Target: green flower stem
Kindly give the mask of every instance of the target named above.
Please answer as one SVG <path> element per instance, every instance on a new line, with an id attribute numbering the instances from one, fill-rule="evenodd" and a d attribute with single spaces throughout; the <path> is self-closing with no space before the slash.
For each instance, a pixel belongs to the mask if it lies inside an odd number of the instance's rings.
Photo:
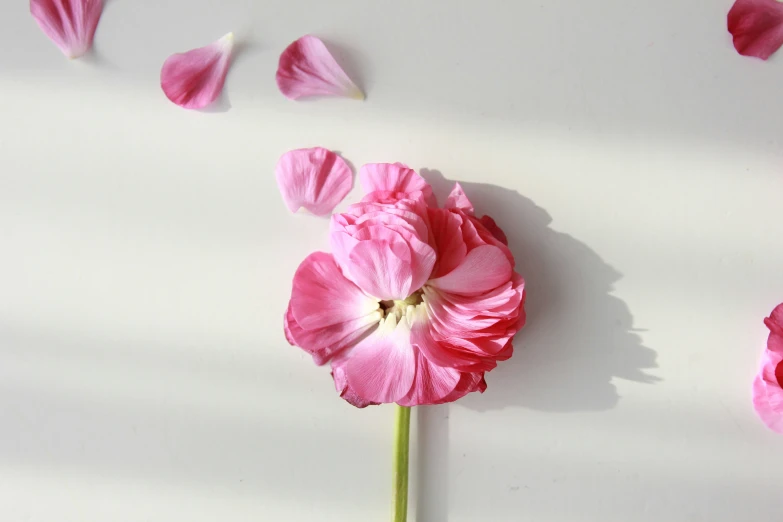
<path id="1" fill-rule="evenodd" d="M 408 478 L 410 418 L 411 407 L 396 406 L 395 432 L 394 451 L 393 488 L 393 513 L 392 522 L 406 522 L 407 516 Z"/>

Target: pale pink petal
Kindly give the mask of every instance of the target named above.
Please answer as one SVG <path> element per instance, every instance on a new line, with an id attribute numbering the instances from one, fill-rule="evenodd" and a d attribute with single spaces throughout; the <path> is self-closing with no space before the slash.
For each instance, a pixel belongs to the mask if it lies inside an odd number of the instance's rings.
<path id="1" fill-rule="evenodd" d="M 284 201 L 290 211 L 295 212 L 303 208 L 316 215 L 329 215 L 344 198 L 352 188 L 352 173 L 350 168 L 342 158 L 332 151 L 319 147 L 294 150 L 285 153 L 279 160 L 276 167 L 276 179 Z"/>
<path id="2" fill-rule="evenodd" d="M 434 249 L 411 234 L 405 234 L 402 230 L 381 226 L 371 226 L 357 230 L 354 238 L 359 241 L 351 249 L 347 259 L 341 261 L 341 266 L 347 271 L 346 275 L 368 294 L 382 300 L 405 299 L 424 285 L 432 271 L 436 257 Z M 333 241 L 333 245 L 339 245 L 339 241 Z"/>
<path id="3" fill-rule="evenodd" d="M 490 245 L 484 245 L 475 248 L 469 252 L 461 264 L 449 273 L 436 279 L 430 280 L 428 284 L 443 291 L 465 295 L 475 295 L 489 291 L 509 281 L 512 274 L 512 267 L 501 249 Z"/>
<path id="4" fill-rule="evenodd" d="M 30 12 L 43 32 L 47 35 L 68 58 L 76 58 L 83 55 L 91 48 L 94 36 L 103 9 L 103 0 L 30 0 Z"/>
<path id="5" fill-rule="evenodd" d="M 378 191 L 405 193 L 422 192 L 428 195 L 432 193 L 431 186 L 419 175 L 412 169 L 400 163 L 389 164 L 389 163 L 364 164 L 360 169 L 359 176 L 362 189 L 366 193 Z"/>
<path id="6" fill-rule="evenodd" d="M 474 212 L 474 208 L 472 204 L 465 194 L 460 184 L 455 182 L 455 185 L 448 197 L 446 202 L 443 208 L 450 209 L 457 209 L 461 210 L 471 216 Z"/>
<path id="7" fill-rule="evenodd" d="M 338 356 L 333 359 L 331 365 L 332 371 L 332 375 L 336 389 L 342 398 L 352 405 L 358 408 L 364 408 L 370 405 L 377 405 L 381 403 L 369 401 L 361 397 L 353 390 L 348 382 L 346 375 L 346 366 L 348 358 L 344 356 Z"/>
<path id="8" fill-rule="evenodd" d="M 394 314 L 388 316 L 380 327 L 372 334 L 357 344 L 349 355 L 345 369 L 347 381 L 351 388 L 363 399 L 370 402 L 387 403 L 395 402 L 403 398 L 409 391 L 413 383 L 416 367 L 413 349 L 410 343 L 410 329 L 404 316 L 398 324 Z"/>
<path id="9" fill-rule="evenodd" d="M 375 227 L 379 230 L 374 234 L 379 238 L 358 242 L 351 250 L 349 256 L 350 276 L 359 287 L 369 294 L 381 300 L 404 299 L 416 290 L 412 285 L 413 276 L 411 251 L 406 242 L 397 234 L 383 227 Z"/>
<path id="10" fill-rule="evenodd" d="M 276 78 L 277 84 L 282 94 L 290 99 L 296 99 L 312 96 L 340 96 L 359 99 L 364 99 L 364 95 L 361 91 L 351 80 L 339 65 L 321 40 L 314 36 L 306 35 L 293 42 L 283 52 L 280 57 Z"/>
<path id="11" fill-rule="evenodd" d="M 316 252 L 307 257 L 300 265 L 295 274 L 290 304 L 293 316 L 298 324 L 305 330 L 313 330 L 327 327 L 367 316 L 379 309 L 379 302 L 368 296 L 342 275 L 331 254 L 320 252 Z"/>
<path id="12" fill-rule="evenodd" d="M 198 109 L 206 107 L 218 98 L 223 88 L 230 64 L 234 38 L 233 33 L 229 33 L 217 41 L 207 46 L 189 51 L 172 55 L 164 62 L 161 72 L 161 86 L 166 96 L 174 103 L 181 107 L 188 109 Z"/>
<path id="13" fill-rule="evenodd" d="M 776 0 L 736 0 L 729 12 L 727 18 L 727 28 L 732 35 L 735 49 L 742 55 L 757 57 L 765 60 L 779 49 L 783 42 L 783 3 Z"/>
<path id="14" fill-rule="evenodd" d="M 324 364 L 343 350 L 351 347 L 381 321 L 382 314 L 379 310 L 362 317 L 328 326 L 311 330 L 304 330 L 295 319 L 290 305 L 284 317 L 284 330 L 288 341 L 291 345 L 300 347 L 311 355 L 318 366 Z"/>

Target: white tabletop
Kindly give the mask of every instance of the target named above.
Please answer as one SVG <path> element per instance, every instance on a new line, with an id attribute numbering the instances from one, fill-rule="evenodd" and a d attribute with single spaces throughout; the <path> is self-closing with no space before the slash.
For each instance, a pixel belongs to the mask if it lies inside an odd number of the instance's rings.
<path id="1" fill-rule="evenodd" d="M 108 0 L 97 34 L 93 59 L 70 62 L 40 33 L 23 0 L 0 4 L 0 520 L 11 522 L 387 521 L 390 498 L 392 407 L 355 409 L 335 396 L 329 373 L 283 339 L 282 320 L 295 267 L 310 251 L 327 248 L 327 220 L 286 212 L 272 173 L 279 154 L 297 147 L 322 146 L 339 151 L 354 164 L 396 160 L 425 171 L 440 194 L 459 179 L 481 213 L 489 213 L 505 228 L 528 286 L 529 324 L 516 339 L 517 354 L 487 376 L 488 390 L 447 406 L 418 408 L 414 415 L 410 520 L 421 522 L 646 522 L 780 520 L 783 504 L 783 438 L 767 430 L 751 410 L 750 387 L 767 334 L 762 320 L 783 298 L 783 55 L 766 63 L 737 55 L 724 26 L 731 0 L 546 2 L 400 1 Z M 167 101 L 159 86 L 159 68 L 168 55 L 212 42 L 231 30 L 248 43 L 231 68 L 222 102 L 210 113 L 184 111 Z M 322 37 L 369 96 L 365 102 L 335 99 L 296 103 L 280 96 L 273 80 L 279 53 L 289 42 L 308 32 Z M 357 186 L 343 205 L 361 197 Z"/>

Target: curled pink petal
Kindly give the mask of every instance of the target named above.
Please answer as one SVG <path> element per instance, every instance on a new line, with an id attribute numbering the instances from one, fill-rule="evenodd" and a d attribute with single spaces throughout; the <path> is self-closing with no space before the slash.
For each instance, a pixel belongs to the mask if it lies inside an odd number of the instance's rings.
<path id="1" fill-rule="evenodd" d="M 214 102 L 219 96 L 222 91 L 231 61 L 231 57 L 234 41 L 233 33 L 229 33 L 220 39 L 207 46 L 172 55 L 164 62 L 161 72 L 161 87 L 169 100 L 181 107 L 188 109 L 201 109 Z"/>
<path id="2" fill-rule="evenodd" d="M 403 199 L 413 199 L 422 198 L 429 207 L 437 207 L 431 185 L 412 169 L 400 163 L 375 163 L 362 166 L 359 173 L 359 177 L 362 188 L 366 194 L 362 201 L 393 202 Z"/>
<path id="3" fill-rule="evenodd" d="M 294 150 L 284 154 L 279 160 L 276 169 L 276 179 L 286 205 L 292 213 L 304 208 L 316 215 L 322 216 L 331 214 L 333 210 L 352 188 L 352 173 L 350 168 L 342 158 L 332 151 L 319 147 Z"/>
<path id="4" fill-rule="evenodd" d="M 470 216 L 474 213 L 474 208 L 472 204 L 465 194 L 459 183 L 455 183 L 455 185 L 448 197 L 444 208 L 449 209 L 458 209 L 463 211 Z"/>
<path id="5" fill-rule="evenodd" d="M 447 274 L 428 282 L 434 287 L 448 292 L 465 295 L 477 295 L 491 290 L 510 279 L 512 272 L 512 268 L 502 250 L 492 245 L 484 245 L 472 249 L 466 256 L 460 265 Z"/>
<path id="6" fill-rule="evenodd" d="M 321 40 L 311 35 L 306 35 L 295 41 L 286 48 L 280 56 L 276 79 L 279 89 L 283 95 L 290 99 L 296 99 L 312 96 L 340 96 L 359 99 L 364 99 L 364 95 L 361 91 L 351 80 L 339 65 Z"/>
<path id="7" fill-rule="evenodd" d="M 734 47 L 741 55 L 757 57 L 766 60 L 783 45 L 783 3 L 776 0 L 736 0 L 727 16 L 727 27 L 733 38 Z"/>
<path id="8" fill-rule="evenodd" d="M 30 0 L 30 12 L 43 32 L 47 35 L 68 58 L 76 58 L 82 56 L 91 48 L 95 32 L 102 12 L 103 0 Z"/>

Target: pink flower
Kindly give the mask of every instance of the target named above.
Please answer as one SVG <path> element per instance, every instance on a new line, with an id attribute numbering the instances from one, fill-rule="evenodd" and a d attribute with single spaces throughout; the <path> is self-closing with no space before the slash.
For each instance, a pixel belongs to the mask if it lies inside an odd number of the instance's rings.
<path id="1" fill-rule="evenodd" d="M 491 218 L 476 218 L 468 198 L 457 184 L 444 209 L 436 207 L 430 185 L 411 169 L 397 164 L 377 164 L 361 167 L 360 182 L 367 193 L 361 202 L 332 217 L 330 237 L 332 253 L 317 252 L 305 258 L 294 276 L 292 294 L 283 324 L 288 341 L 310 353 L 318 365 L 329 363 L 338 393 L 357 408 L 380 403 L 395 403 L 405 406 L 451 402 L 471 392 L 486 390 L 484 374 L 512 355 L 512 338 L 524 324 L 524 279 L 513 271 L 514 261 L 503 234 Z"/>
<path id="2" fill-rule="evenodd" d="M 779 433 L 783 433 L 783 303 L 775 308 L 770 316 L 765 319 L 765 323 L 770 330 L 767 347 L 762 356 L 761 368 L 753 384 L 753 404 L 760 418 L 769 428 Z"/>
<path id="3" fill-rule="evenodd" d="M 732 34 L 735 48 L 741 55 L 757 57 L 765 60 L 779 49 L 783 42 L 783 4 L 777 0 L 737 0 L 729 12 L 727 18 L 728 31 Z"/>

